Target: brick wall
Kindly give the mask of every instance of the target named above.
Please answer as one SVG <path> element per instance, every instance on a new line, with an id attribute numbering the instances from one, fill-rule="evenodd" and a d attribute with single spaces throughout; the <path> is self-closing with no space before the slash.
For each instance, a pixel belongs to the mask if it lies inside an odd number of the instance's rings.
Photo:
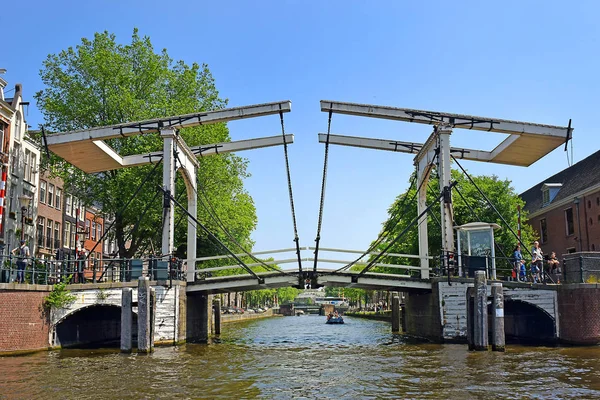
<path id="1" fill-rule="evenodd" d="M 580 239 L 581 241 L 581 251 L 600 251 L 600 191 L 598 191 L 581 197 L 579 207 L 579 222 L 577 218 L 577 207 L 571 202 L 551 209 L 551 204 L 546 212 L 530 219 L 529 223 L 541 237 L 540 224 L 541 219 L 546 219 L 548 237 L 545 242 L 540 241 L 544 254 L 549 255 L 554 250 L 558 257 L 567 253 L 567 249 L 572 248 L 579 252 L 580 248 Z M 565 210 L 571 208 L 573 213 L 573 223 L 574 233 L 567 236 L 566 227 Z M 581 224 L 581 239 L 579 236 L 579 224 Z"/>
<path id="2" fill-rule="evenodd" d="M 573 344 L 591 345 L 600 343 L 600 285 L 592 284 L 569 284 L 558 287 L 558 301 L 560 332 L 560 338 L 562 342 Z"/>
<path id="3" fill-rule="evenodd" d="M 41 291 L 0 290 L 0 353 L 5 352 L 44 349 L 49 346 L 49 326 L 45 317 L 42 312 L 42 303 L 44 298 L 49 292 Z"/>

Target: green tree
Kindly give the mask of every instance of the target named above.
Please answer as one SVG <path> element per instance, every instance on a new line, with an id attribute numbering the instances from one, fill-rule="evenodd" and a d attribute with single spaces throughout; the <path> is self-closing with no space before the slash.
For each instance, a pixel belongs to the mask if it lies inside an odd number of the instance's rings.
<path id="1" fill-rule="evenodd" d="M 66 131 L 194 112 L 215 110 L 224 107 L 227 101 L 219 97 L 214 80 L 207 66 L 194 63 L 190 66 L 182 61 L 173 62 L 165 49 L 156 53 L 148 37 L 140 37 L 136 28 L 129 44 L 120 44 L 114 35 L 107 32 L 96 33 L 93 39 L 83 39 L 79 45 L 48 56 L 40 73 L 45 88 L 34 96 L 44 116 L 46 129 L 53 131 Z M 67 191 L 83 199 L 86 204 L 98 203 L 105 214 L 115 217 L 115 233 L 120 257 L 132 257 L 149 248 L 159 249 L 162 214 L 162 197 L 154 197 L 156 185 L 161 183 L 161 167 L 122 215 L 117 213 L 153 166 L 146 166 L 115 170 L 96 174 L 86 174 L 55 156 L 43 161 L 43 166 L 64 180 Z M 229 229 L 235 239 L 248 247 L 252 245 L 250 234 L 256 225 L 256 214 L 252 199 L 243 187 L 243 179 L 248 176 L 246 160 L 231 154 L 201 158 L 198 176 L 199 197 L 205 197 L 213 204 L 215 212 Z M 132 137 L 108 140 L 108 144 L 122 156 L 162 150 L 162 142 L 158 134 L 145 134 Z M 229 141 L 229 132 L 225 123 L 182 129 L 180 133 L 189 146 Z M 231 240 L 222 233 L 206 209 L 199 204 L 198 217 L 222 240 L 231 245 Z M 214 241 L 200 234 L 198 254 L 224 253 Z M 186 219 L 176 230 L 176 245 L 185 244 Z M 132 230 L 149 201 L 153 204 L 136 231 Z M 180 176 L 176 182 L 178 193 L 186 192 Z M 180 201 L 186 205 L 185 195 Z"/>
<path id="2" fill-rule="evenodd" d="M 517 240 L 499 216 L 487 202 L 465 175 L 455 170 L 451 171 L 452 180 L 458 182 L 452 196 L 455 226 L 473 222 L 498 223 L 502 229 L 495 231 L 496 249 L 496 257 L 501 258 L 502 252 L 511 258 Z M 535 232 L 527 223 L 527 214 L 523 210 L 524 202 L 515 192 L 509 180 L 503 180 L 495 176 L 472 176 L 473 181 L 491 201 L 499 212 L 506 220 L 513 231 L 517 233 L 517 206 L 521 206 L 522 240 L 528 246 L 535 238 Z M 417 188 L 413 185 L 410 189 L 398 196 L 388 211 L 389 218 L 384 222 L 381 234 L 386 238 L 377 245 L 377 250 L 382 250 L 402 232 L 418 216 L 416 200 L 411 201 L 415 196 Z M 440 213 L 440 207 L 434 204 L 427 216 L 428 224 L 429 255 L 439 255 L 441 250 Z M 389 253 L 418 254 L 418 233 L 416 223 L 407 233 L 390 248 Z M 417 266 L 419 260 L 399 257 L 385 256 L 380 259 L 380 263 L 385 263 Z M 437 202 L 438 190 L 438 179 L 432 175 L 427 192 L 427 205 Z M 417 273 L 413 270 L 402 270 L 386 268 L 379 268 L 374 270 L 389 273 Z M 497 259 L 497 268 L 511 268 L 506 260 Z M 523 256 L 527 255 L 524 249 Z"/>

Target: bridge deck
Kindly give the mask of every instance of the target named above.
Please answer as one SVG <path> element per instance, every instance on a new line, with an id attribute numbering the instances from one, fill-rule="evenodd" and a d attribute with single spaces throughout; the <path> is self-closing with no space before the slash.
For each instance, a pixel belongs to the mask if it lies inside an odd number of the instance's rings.
<path id="1" fill-rule="evenodd" d="M 432 281 L 391 274 L 367 273 L 359 277 L 357 272 L 350 271 L 340 272 L 335 272 L 331 270 L 318 270 L 317 284 L 325 286 L 339 286 L 375 290 L 430 291 Z M 186 292 L 202 292 L 212 294 L 224 293 L 234 291 L 246 291 L 273 288 L 295 286 L 299 285 L 299 272 L 265 272 L 256 274 L 264 280 L 264 284 L 249 275 L 243 275 L 211 277 L 194 282 L 188 282 Z"/>

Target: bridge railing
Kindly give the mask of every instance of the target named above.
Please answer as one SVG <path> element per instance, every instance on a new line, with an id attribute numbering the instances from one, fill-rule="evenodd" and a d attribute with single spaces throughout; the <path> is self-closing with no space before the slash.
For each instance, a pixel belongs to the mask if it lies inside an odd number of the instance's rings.
<path id="1" fill-rule="evenodd" d="M 520 268 L 515 269 L 516 264 L 514 258 L 501 256 L 491 257 L 490 255 L 476 256 L 463 254 L 459 258 L 457 253 L 447 252 L 441 254 L 439 258 L 439 268 L 433 272 L 438 275 L 445 276 L 449 275 L 459 277 L 473 277 L 476 271 L 485 271 L 489 278 L 494 277 L 498 280 L 531 280 L 531 260 L 525 260 L 525 278 L 520 278 Z M 557 283 L 564 280 L 559 274 L 550 274 L 549 268 L 546 259 L 542 264 L 539 280 L 548 283 Z M 564 277 L 564 268 L 562 268 L 562 273 Z M 513 270 L 515 270 L 515 274 L 513 276 Z"/>
<path id="2" fill-rule="evenodd" d="M 77 258 L 38 258 L 32 257 L 26 258 L 10 255 L 0 255 L 0 283 L 55 284 L 61 282 L 67 282 L 71 284 L 98 283 L 103 282 L 128 282 L 137 281 L 140 276 L 147 276 L 151 280 L 185 280 L 185 273 L 183 265 L 179 259 L 163 260 L 156 258 L 125 259 L 115 258 L 104 258 L 100 260 Z"/>

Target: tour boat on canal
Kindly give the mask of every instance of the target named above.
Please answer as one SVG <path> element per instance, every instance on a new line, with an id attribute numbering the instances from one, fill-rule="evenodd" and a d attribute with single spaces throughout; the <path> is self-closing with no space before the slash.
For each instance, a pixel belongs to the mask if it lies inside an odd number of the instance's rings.
<path id="1" fill-rule="evenodd" d="M 335 317 L 330 315 L 327 319 L 326 324 L 344 324 L 344 320 L 343 320 L 342 316 L 335 316 Z"/>

